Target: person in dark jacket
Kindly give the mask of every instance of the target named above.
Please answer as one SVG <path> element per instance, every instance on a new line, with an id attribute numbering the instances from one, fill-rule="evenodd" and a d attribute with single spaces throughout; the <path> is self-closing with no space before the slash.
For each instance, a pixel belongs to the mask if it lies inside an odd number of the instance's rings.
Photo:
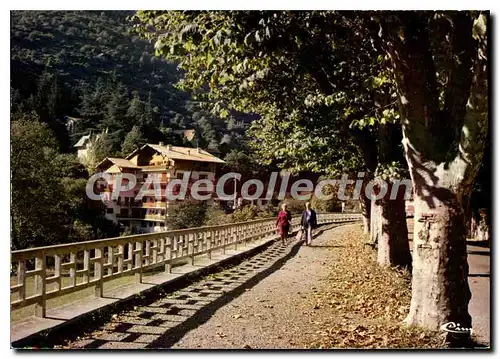
<path id="1" fill-rule="evenodd" d="M 292 217 L 290 211 L 287 210 L 287 206 L 288 205 L 284 204 L 282 205 L 282 209 L 278 214 L 278 216 L 276 221 L 276 225 L 278 228 L 279 233 L 282 240 L 283 245 L 287 244 L 286 243 L 286 239 L 288 238 L 288 235 L 291 224 Z"/>
<path id="2" fill-rule="evenodd" d="M 301 225 L 305 234 L 306 238 L 306 245 L 310 245 L 311 244 L 312 236 L 312 230 L 316 228 L 317 226 L 317 217 L 316 212 L 312 209 L 311 208 L 310 202 L 306 202 L 306 208 L 302 214 L 301 221 Z"/>

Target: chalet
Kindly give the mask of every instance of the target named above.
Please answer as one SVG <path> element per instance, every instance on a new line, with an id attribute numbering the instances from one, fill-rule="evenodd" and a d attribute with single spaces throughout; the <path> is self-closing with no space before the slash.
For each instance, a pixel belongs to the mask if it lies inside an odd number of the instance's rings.
<path id="1" fill-rule="evenodd" d="M 168 230 L 168 217 L 179 204 L 180 200 L 167 200 L 165 193 L 166 184 L 173 179 L 182 179 L 185 172 L 191 172 L 190 183 L 199 179 L 208 179 L 214 181 L 217 167 L 225 162 L 221 159 L 202 149 L 160 144 L 147 144 L 136 150 L 124 158 L 107 158 L 97 165 L 96 169 L 100 172 L 110 173 L 112 179 L 104 189 L 104 200 L 107 205 L 107 218 L 129 228 L 134 232 L 144 233 Z M 118 173 L 130 173 L 135 175 L 137 179 L 137 185 L 128 191 L 122 191 L 116 199 L 112 199 L 112 193 Z M 143 184 L 148 180 L 150 176 L 160 181 L 161 191 L 160 198 L 153 196 L 144 196 L 139 202 L 135 199 Z"/>

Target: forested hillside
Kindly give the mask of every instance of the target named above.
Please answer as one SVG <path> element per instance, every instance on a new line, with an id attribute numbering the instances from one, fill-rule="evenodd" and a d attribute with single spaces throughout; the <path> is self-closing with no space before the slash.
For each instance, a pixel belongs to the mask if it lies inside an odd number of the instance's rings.
<path id="1" fill-rule="evenodd" d="M 174 134 L 175 130 L 194 128 L 197 132 L 197 144 L 223 154 L 231 149 L 241 147 L 241 140 L 248 117 L 237 115 L 227 123 L 202 110 L 189 94 L 173 87 L 180 75 L 175 66 L 154 55 L 153 45 L 131 33 L 128 18 L 134 12 L 120 11 L 13 11 L 11 15 L 11 79 L 13 110 L 27 111 L 35 110 L 42 122 L 47 123 L 56 135 L 62 151 L 69 152 L 80 136 L 89 132 L 108 129 L 111 153 L 116 154 L 122 150 L 121 146 L 127 134 L 137 125 L 142 137 L 141 141 L 157 142 L 161 140 L 182 142 L 182 138 Z M 69 133 L 66 127 L 66 116 L 82 118 Z"/>
<path id="2" fill-rule="evenodd" d="M 127 18 L 134 12 L 118 11 L 12 11 L 11 16 L 11 81 L 12 219 L 12 248 L 16 249 L 72 241 L 86 240 L 118 235 L 117 228 L 104 218 L 103 208 L 97 203 L 86 200 L 85 184 L 96 163 L 108 156 L 124 156 L 145 142 L 164 142 L 178 145 L 203 147 L 223 158 L 229 153 L 228 164 L 232 169 L 241 165 L 239 159 L 246 158 L 244 165 L 249 166 L 248 148 L 245 138 L 245 130 L 253 117 L 234 113 L 227 119 L 223 120 L 202 109 L 189 94 L 173 87 L 180 77 L 177 67 L 154 55 L 153 44 L 130 34 L 131 24 Z M 91 133 L 102 135 L 96 142 L 89 161 L 83 166 L 77 162 L 74 145 L 81 136 Z M 183 129 L 195 129 L 195 137 L 187 141 L 183 138 Z"/>

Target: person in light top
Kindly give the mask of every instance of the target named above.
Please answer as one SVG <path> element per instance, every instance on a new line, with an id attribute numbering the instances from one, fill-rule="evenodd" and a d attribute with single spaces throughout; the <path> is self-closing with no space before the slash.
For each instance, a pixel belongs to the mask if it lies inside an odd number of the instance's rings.
<path id="1" fill-rule="evenodd" d="M 316 228 L 317 226 L 317 217 L 316 213 L 312 208 L 311 210 L 311 206 L 310 202 L 306 202 L 305 207 L 306 205 L 306 208 L 302 214 L 301 221 L 301 225 L 305 234 L 305 237 L 306 245 L 310 245 L 312 240 L 312 230 Z"/>

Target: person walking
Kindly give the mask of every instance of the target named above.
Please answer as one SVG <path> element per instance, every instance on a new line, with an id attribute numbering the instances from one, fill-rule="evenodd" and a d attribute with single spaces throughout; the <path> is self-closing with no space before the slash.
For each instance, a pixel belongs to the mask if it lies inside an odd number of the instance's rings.
<path id="1" fill-rule="evenodd" d="M 310 245 L 312 240 L 312 230 L 316 228 L 317 226 L 317 217 L 316 212 L 312 209 L 311 208 L 310 202 L 306 202 L 306 208 L 302 214 L 301 221 L 301 225 L 305 234 L 306 239 L 306 245 Z"/>
<path id="2" fill-rule="evenodd" d="M 285 245 L 291 225 L 291 219 L 292 219 L 290 211 L 287 210 L 287 204 L 284 203 L 282 206 L 282 210 L 278 213 L 278 216 L 276 221 L 276 225 L 278 228 L 279 233 L 282 240 L 283 245 Z"/>

